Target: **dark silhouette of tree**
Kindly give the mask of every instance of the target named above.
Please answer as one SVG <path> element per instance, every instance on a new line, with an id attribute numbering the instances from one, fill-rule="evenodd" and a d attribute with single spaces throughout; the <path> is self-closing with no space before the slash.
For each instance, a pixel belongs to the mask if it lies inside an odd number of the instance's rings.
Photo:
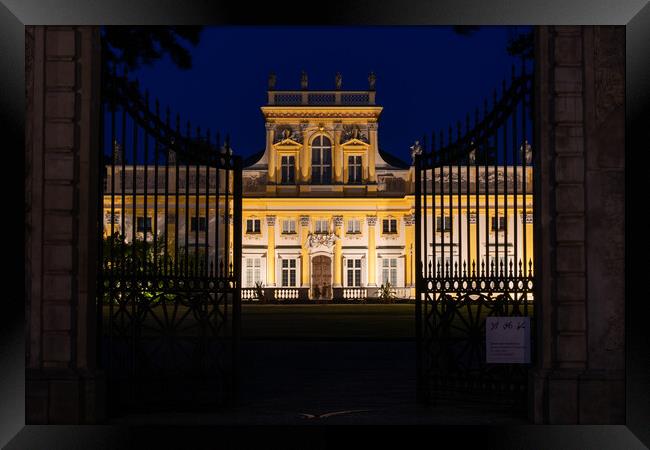
<path id="1" fill-rule="evenodd" d="M 512 56 L 518 56 L 525 60 L 533 60 L 534 42 L 534 36 L 532 31 L 524 33 L 515 35 L 510 37 L 507 47 L 508 54 Z"/>
<path id="2" fill-rule="evenodd" d="M 116 65 L 124 67 L 131 71 L 145 65 L 150 65 L 155 61 L 168 54 L 176 66 L 182 69 L 188 69 L 192 67 L 192 59 L 190 50 L 183 43 L 184 41 L 195 47 L 198 43 L 203 26 L 106 26 L 101 29 L 103 61 L 109 65 Z"/>
<path id="3" fill-rule="evenodd" d="M 470 36 L 480 29 L 482 27 L 478 26 L 452 26 L 453 31 L 458 34 L 464 36 Z"/>

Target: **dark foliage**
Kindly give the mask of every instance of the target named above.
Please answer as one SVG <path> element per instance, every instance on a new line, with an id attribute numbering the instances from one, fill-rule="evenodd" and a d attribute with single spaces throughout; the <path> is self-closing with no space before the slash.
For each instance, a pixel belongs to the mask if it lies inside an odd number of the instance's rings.
<path id="1" fill-rule="evenodd" d="M 188 69 L 192 67 L 191 51 L 183 44 L 183 40 L 193 46 L 198 44 L 203 26 L 107 26 L 102 28 L 102 49 L 104 62 L 111 66 L 115 65 L 125 67 L 131 71 L 145 65 L 150 65 L 167 53 L 176 66 L 182 69 Z"/>

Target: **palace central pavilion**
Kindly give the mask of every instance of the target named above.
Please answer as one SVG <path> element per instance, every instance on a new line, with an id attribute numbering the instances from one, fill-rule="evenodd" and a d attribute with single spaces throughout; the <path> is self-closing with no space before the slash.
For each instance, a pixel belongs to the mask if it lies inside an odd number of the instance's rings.
<path id="1" fill-rule="evenodd" d="M 255 285 L 261 283 L 267 297 L 277 300 L 355 300 L 378 297 L 381 286 L 388 284 L 398 298 L 415 298 L 414 166 L 399 159 L 380 147 L 378 129 L 382 107 L 375 104 L 374 74 L 369 77 L 369 90 L 349 91 L 338 89 L 327 91 L 308 90 L 304 73 L 302 90 L 276 91 L 274 79 L 269 80 L 268 103 L 260 108 L 265 121 L 266 148 L 244 160 L 243 179 L 242 269 L 243 299 L 255 299 Z M 428 216 L 429 233 L 436 233 L 435 254 L 444 266 L 466 261 L 465 255 L 459 255 L 459 248 L 473 248 L 470 260 L 492 264 L 496 252 L 499 256 L 495 264 L 510 264 L 518 253 L 532 259 L 532 193 L 507 201 L 514 189 L 510 186 L 497 194 L 471 191 L 471 195 L 451 196 L 447 205 L 444 198 L 432 199 L 429 193 L 428 205 L 436 205 Z M 186 216 L 191 219 L 190 249 L 215 219 L 214 211 L 208 214 L 203 206 L 189 202 L 189 210 L 186 214 L 184 196 L 175 197 L 170 189 L 168 203 L 177 201 L 179 240 L 182 247 Z M 532 189 L 532 167 L 518 167 L 501 165 L 469 170 L 467 165 L 458 170 L 436 169 L 436 177 L 470 177 L 469 186 L 475 186 L 475 177 L 493 179 L 495 173 L 511 180 L 515 172 Z M 136 214 L 138 232 L 150 233 L 155 201 L 153 197 L 146 209 L 138 203 Z M 105 231 L 110 234 L 110 198 L 105 197 Z M 214 253 L 214 236 L 201 240 L 201 248 Z M 124 234 L 129 237 L 133 220 L 127 212 L 124 219 Z M 164 224 L 166 218 L 161 206 L 157 211 L 157 224 Z M 489 229 L 475 229 L 478 222 L 491 224 Z M 500 241 L 502 246 L 499 252 L 489 248 Z M 118 214 L 112 226 L 119 231 Z M 512 243 L 515 234 L 526 238 Z M 124 209 L 129 212 L 128 197 Z"/>

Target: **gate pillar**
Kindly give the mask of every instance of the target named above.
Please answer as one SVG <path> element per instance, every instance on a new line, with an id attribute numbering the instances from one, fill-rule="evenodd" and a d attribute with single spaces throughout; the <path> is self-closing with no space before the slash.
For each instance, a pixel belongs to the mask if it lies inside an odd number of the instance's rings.
<path id="1" fill-rule="evenodd" d="M 97 222 L 100 93 L 100 44 L 99 27 L 26 26 L 26 160 L 28 171 L 26 176 L 27 230 L 25 238 L 27 287 L 26 294 L 27 333 L 26 354 L 26 424 L 80 424 L 101 422 L 105 417 L 103 377 L 97 369 L 96 320 Z"/>
<path id="2" fill-rule="evenodd" d="M 624 136 L 625 28 L 617 26 L 544 26 L 536 29 L 536 128 L 538 132 L 534 155 L 539 170 L 535 213 L 535 230 L 539 309 L 538 364 L 530 379 L 530 418 L 536 423 L 563 424 L 625 424 L 624 285 L 624 176 L 625 140 Z"/>

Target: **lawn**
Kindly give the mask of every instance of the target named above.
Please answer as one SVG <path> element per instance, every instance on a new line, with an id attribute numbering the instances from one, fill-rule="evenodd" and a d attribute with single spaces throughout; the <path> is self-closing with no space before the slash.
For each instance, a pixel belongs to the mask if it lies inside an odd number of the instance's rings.
<path id="1" fill-rule="evenodd" d="M 327 339 L 339 340 L 352 339 L 413 339 L 415 334 L 415 304 L 303 304 L 299 305 L 255 304 L 242 304 L 241 336 L 245 339 Z M 174 308 L 171 304 L 168 308 L 156 307 L 157 321 L 149 313 L 141 331 L 142 335 L 157 335 L 164 324 L 169 321 L 177 323 L 175 333 L 179 335 L 196 335 L 199 331 L 193 314 L 189 314 L 186 307 L 178 306 L 174 315 Z M 476 322 L 477 306 L 472 306 L 470 316 L 465 308 L 461 313 L 465 320 L 455 317 L 450 331 L 452 335 L 458 334 L 463 335 L 456 327 L 465 328 L 464 321 Z M 488 313 L 488 308 L 481 308 L 480 320 L 483 320 Z M 108 320 L 104 320 L 104 333 L 108 330 Z M 105 318 L 109 308 L 105 305 Z M 120 326 L 117 319 L 114 326 Z M 230 330 L 226 327 L 225 331 L 228 335 Z"/>
<path id="2" fill-rule="evenodd" d="M 247 338 L 312 338 L 335 339 L 357 338 L 392 339 L 406 339 L 413 338 L 415 333 L 415 308 L 413 304 L 372 305 L 316 304 L 312 305 L 242 305 L 242 337 Z"/>

